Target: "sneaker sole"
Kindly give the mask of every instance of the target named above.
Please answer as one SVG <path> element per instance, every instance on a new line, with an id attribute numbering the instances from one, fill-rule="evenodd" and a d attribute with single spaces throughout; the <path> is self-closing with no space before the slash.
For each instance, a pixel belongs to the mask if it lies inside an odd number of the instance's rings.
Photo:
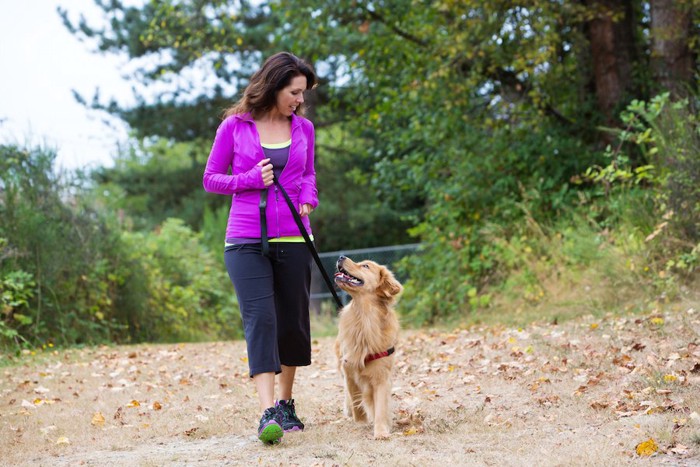
<path id="1" fill-rule="evenodd" d="M 285 433 L 294 432 L 300 431 L 299 432 L 303 431 L 303 428 L 297 426 L 293 426 L 295 427 L 284 429 L 284 430 Z"/>
<path id="2" fill-rule="evenodd" d="M 284 432 L 279 424 L 273 422 L 265 426 L 258 436 L 259 440 L 267 444 L 278 444 L 284 434 Z"/>

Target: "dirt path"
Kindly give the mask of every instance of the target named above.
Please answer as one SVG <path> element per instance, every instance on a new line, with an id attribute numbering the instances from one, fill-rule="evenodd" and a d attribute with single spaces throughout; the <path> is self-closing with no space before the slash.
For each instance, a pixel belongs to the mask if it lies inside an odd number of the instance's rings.
<path id="1" fill-rule="evenodd" d="M 256 397 L 249 381 L 243 343 L 156 345 L 79 350 L 29 357 L 20 365 L 3 368 L 0 389 L 0 449 L 3 465 L 51 466 L 58 465 L 324 465 L 538 465 L 700 465 L 700 313 L 691 309 L 664 315 L 596 320 L 589 318 L 561 325 L 534 325 L 523 330 L 491 328 L 449 331 L 405 331 L 397 352 L 393 394 L 394 432 L 389 441 L 373 441 L 370 426 L 356 424 L 341 415 L 342 385 L 333 358 L 331 337 L 315 340 L 313 366 L 301 370 L 295 392 L 298 413 L 308 426 L 304 433 L 287 434 L 279 446 L 265 447 L 255 438 L 258 416 Z"/>

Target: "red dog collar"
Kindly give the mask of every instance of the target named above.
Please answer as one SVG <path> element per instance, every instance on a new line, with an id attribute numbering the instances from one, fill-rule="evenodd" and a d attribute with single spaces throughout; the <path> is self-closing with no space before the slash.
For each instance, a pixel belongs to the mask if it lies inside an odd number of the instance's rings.
<path id="1" fill-rule="evenodd" d="M 396 348 L 392 347 L 386 351 L 380 352 L 375 354 L 369 355 L 365 358 L 364 363 L 366 364 L 371 361 L 386 357 L 394 353 Z"/>

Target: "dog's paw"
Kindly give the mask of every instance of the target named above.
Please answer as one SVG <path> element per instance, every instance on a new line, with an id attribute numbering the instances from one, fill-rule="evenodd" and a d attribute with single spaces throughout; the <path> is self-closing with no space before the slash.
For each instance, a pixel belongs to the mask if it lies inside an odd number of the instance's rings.
<path id="1" fill-rule="evenodd" d="M 387 430 L 386 432 L 384 431 L 379 432 L 375 431 L 374 435 L 374 439 L 377 440 L 387 440 L 390 438 L 390 434 Z"/>
<path id="2" fill-rule="evenodd" d="M 354 410 L 352 416 L 354 421 L 358 423 L 366 423 L 368 422 L 368 418 L 366 414 L 363 410 Z"/>

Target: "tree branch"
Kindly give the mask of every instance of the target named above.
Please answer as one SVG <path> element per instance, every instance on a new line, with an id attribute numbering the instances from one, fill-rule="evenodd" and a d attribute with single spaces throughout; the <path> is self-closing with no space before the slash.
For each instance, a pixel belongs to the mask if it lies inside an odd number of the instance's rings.
<path id="1" fill-rule="evenodd" d="M 403 38 L 424 47 L 428 45 L 428 42 L 417 37 L 401 29 L 395 25 L 387 23 L 387 20 L 376 12 L 367 8 L 364 9 L 371 18 L 383 24 L 398 35 Z"/>

